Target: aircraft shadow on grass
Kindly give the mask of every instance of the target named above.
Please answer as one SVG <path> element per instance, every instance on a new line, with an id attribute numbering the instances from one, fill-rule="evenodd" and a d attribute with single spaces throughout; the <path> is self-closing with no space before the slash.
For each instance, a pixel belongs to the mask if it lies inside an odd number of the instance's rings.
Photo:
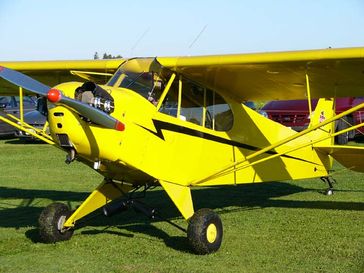
<path id="1" fill-rule="evenodd" d="M 347 210 L 364 211 L 364 206 L 362 202 L 354 202 L 332 201 L 329 196 L 327 201 L 281 200 L 276 198 L 306 191 L 317 192 L 317 189 L 309 189 L 283 182 L 272 182 L 270 183 L 240 185 L 235 187 L 216 187 L 193 190 L 195 209 L 207 207 L 206 208 L 216 209 L 219 214 L 272 207 L 287 208 L 300 208 L 334 210 Z M 35 190 L 0 187 L 0 227 L 14 228 L 35 227 L 26 232 L 26 237 L 35 242 L 39 242 L 37 227 L 37 220 L 43 208 L 39 206 L 40 199 L 45 199 L 67 203 L 81 202 L 88 196 L 88 192 L 80 192 L 49 190 Z M 105 227 L 105 229 L 89 230 L 82 231 L 81 234 L 109 233 L 132 238 L 132 233 L 142 233 L 164 241 L 167 246 L 183 251 L 190 251 L 184 236 L 183 231 L 180 236 L 172 236 L 152 225 L 146 225 L 147 222 L 160 220 L 150 220 L 144 215 L 130 210 L 121 214 L 109 218 L 98 216 L 101 212 L 97 211 L 85 219 L 85 223 L 81 220 L 79 226 L 98 227 Z M 143 201 L 160 212 L 163 217 L 170 220 L 179 218 L 180 214 L 163 190 L 149 191 Z M 9 200 L 22 200 L 21 204 L 16 206 Z M 119 231 L 109 230 L 109 226 L 118 227 Z"/>

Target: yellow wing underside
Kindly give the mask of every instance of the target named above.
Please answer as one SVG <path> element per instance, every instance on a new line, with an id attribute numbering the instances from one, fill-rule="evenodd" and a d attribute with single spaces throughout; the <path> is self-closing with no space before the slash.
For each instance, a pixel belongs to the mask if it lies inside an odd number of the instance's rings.
<path id="1" fill-rule="evenodd" d="M 209 87 L 238 101 L 306 99 L 306 73 L 309 77 L 310 81 L 311 97 L 315 98 L 326 97 L 354 97 L 363 96 L 364 92 L 364 47 L 358 48 L 328 49 L 317 50 L 282 52 L 226 55 L 193 57 L 176 57 L 158 58 L 159 62 L 163 65 Z"/>

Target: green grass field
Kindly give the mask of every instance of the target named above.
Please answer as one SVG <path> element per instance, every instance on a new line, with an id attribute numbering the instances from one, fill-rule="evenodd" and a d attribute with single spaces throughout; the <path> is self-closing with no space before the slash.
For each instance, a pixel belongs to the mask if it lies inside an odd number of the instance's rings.
<path id="1" fill-rule="evenodd" d="M 27 144 L 11 139 L 1 139 L 0 147 L 0 272 L 189 272 L 343 272 L 364 272 L 364 186 L 362 174 L 344 170 L 339 166 L 335 166 L 337 171 L 334 175 L 338 182 L 334 196 L 325 196 L 319 192 L 327 187 L 319 179 L 291 182 L 277 182 L 230 187 L 198 189 L 192 192 L 196 208 L 210 207 L 220 214 L 224 227 L 224 237 L 221 249 L 212 255 L 200 256 L 190 253 L 185 234 L 181 231 L 164 222 L 150 221 L 143 215 L 130 211 L 108 218 L 101 216 L 90 219 L 85 226 L 75 231 L 72 240 L 55 244 L 44 244 L 38 241 L 37 220 L 43 207 L 54 201 L 67 203 L 74 208 L 101 182 L 102 177 L 87 167 L 77 162 L 68 165 L 64 164 L 65 153 L 44 144 Z M 186 228 L 185 222 L 163 190 L 157 189 L 149 192 L 145 201 L 152 206 L 158 208 L 165 217 Z"/>

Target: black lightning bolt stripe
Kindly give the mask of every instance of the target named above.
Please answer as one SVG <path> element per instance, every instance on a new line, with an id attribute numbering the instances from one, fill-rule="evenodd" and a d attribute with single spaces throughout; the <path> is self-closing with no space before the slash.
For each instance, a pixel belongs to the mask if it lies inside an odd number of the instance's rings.
<path id="1" fill-rule="evenodd" d="M 171 123 L 153 119 L 152 120 L 156 130 L 156 132 L 141 125 L 137 124 L 140 127 L 148 131 L 159 138 L 165 140 L 162 130 L 166 130 L 187 135 L 197 137 L 216 142 L 233 146 L 245 149 L 252 151 L 258 151 L 262 148 L 260 148 L 239 142 L 227 139 L 210 134 L 193 129 Z M 287 155 L 281 155 L 284 157 L 293 159 L 306 162 L 317 165 L 317 163 L 305 160 L 305 159 L 295 157 Z M 274 151 L 267 151 L 266 154 L 273 155 L 278 153 Z"/>

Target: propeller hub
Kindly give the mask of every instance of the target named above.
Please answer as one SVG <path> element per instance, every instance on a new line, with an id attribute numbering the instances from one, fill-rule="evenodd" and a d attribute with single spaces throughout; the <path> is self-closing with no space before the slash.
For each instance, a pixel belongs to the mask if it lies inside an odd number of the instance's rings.
<path id="1" fill-rule="evenodd" d="M 62 95 L 60 91 L 56 89 L 50 89 L 47 94 L 47 99 L 52 103 L 56 103 L 60 101 L 62 96 Z"/>
<path id="2" fill-rule="evenodd" d="M 115 124 L 115 129 L 119 131 L 124 131 L 125 129 L 125 124 L 117 120 Z"/>

